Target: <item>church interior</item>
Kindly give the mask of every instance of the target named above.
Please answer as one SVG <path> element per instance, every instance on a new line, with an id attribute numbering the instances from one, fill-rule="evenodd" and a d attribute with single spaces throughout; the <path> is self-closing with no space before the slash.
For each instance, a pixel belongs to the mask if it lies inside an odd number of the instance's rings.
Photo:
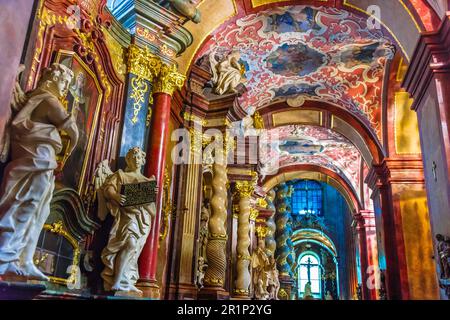
<path id="1" fill-rule="evenodd" d="M 2 0 L 0 4 L 0 175 L 0 299 L 73 300 L 110 299 L 187 300 L 449 300 L 450 289 L 450 0 Z"/>

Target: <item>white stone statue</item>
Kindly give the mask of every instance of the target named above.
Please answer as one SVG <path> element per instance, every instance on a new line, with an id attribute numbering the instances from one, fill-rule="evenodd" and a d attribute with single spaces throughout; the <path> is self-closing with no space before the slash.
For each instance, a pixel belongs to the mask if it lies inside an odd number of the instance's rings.
<path id="1" fill-rule="evenodd" d="M 139 278 L 138 269 L 138 259 L 151 229 L 151 223 L 156 213 L 155 202 L 134 206 L 124 206 L 127 200 L 125 195 L 120 194 L 123 185 L 135 184 L 145 182 L 154 181 L 155 177 L 148 178 L 141 174 L 141 168 L 145 163 L 145 153 L 137 146 L 128 151 L 125 159 L 127 166 L 125 171 L 119 170 L 113 174 L 105 161 L 99 164 L 96 174 L 96 183 L 99 202 L 99 207 L 105 206 L 114 218 L 114 222 L 110 232 L 108 244 L 102 251 L 101 257 L 105 267 L 101 275 L 104 281 L 104 291 L 115 291 L 143 293 L 134 286 Z M 105 219 L 105 208 L 100 208 L 98 217 Z"/>
<path id="2" fill-rule="evenodd" d="M 305 284 L 303 296 L 303 300 L 313 300 L 314 298 L 313 293 L 312 295 L 312 291 L 311 282 L 309 281 Z"/>
<path id="3" fill-rule="evenodd" d="M 265 250 L 265 239 L 258 239 L 258 246 L 252 255 L 253 282 L 255 298 L 259 300 L 265 300 L 269 299 L 269 292 L 267 291 L 269 274 L 268 274 L 270 262 Z"/>
<path id="4" fill-rule="evenodd" d="M 221 61 L 217 61 L 215 57 L 215 52 L 212 52 L 209 57 L 212 73 L 212 81 L 214 85 L 214 93 L 221 95 L 235 93 L 237 93 L 236 87 L 241 83 L 245 83 L 245 79 L 243 76 L 243 66 L 239 63 L 240 57 L 239 51 L 233 51 Z"/>
<path id="5" fill-rule="evenodd" d="M 74 75 L 72 71 L 63 65 L 55 64 L 45 69 L 36 89 L 25 95 L 17 83 L 13 92 L 12 117 L 5 136 L 8 141 L 3 142 L 3 151 L 10 149 L 11 153 L 11 160 L 6 167 L 0 191 L 0 274 L 4 279 L 8 276 L 47 281 L 49 279 L 33 264 L 33 257 L 39 236 L 45 222 L 50 212 L 50 204 L 54 187 L 54 170 L 58 167 L 56 156 L 63 148 L 59 130 L 64 130 L 70 139 L 69 154 L 74 150 L 78 140 L 78 131 L 74 120 L 66 111 L 59 100 L 65 97 Z"/>

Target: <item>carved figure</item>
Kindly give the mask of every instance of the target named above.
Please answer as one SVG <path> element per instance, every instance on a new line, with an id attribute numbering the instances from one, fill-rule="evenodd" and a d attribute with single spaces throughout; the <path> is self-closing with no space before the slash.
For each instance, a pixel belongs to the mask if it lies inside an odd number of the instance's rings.
<path id="1" fill-rule="evenodd" d="M 279 274 L 278 270 L 277 269 L 275 257 L 271 255 L 269 259 L 269 265 L 268 280 L 267 287 L 268 285 L 269 299 L 272 300 L 278 300 L 278 294 L 280 289 Z"/>
<path id="2" fill-rule="evenodd" d="M 214 85 L 214 93 L 221 95 L 232 93 L 237 93 L 236 87 L 241 83 L 245 83 L 245 79 L 243 77 L 243 66 L 239 63 L 240 57 L 240 53 L 237 51 L 233 51 L 220 62 L 216 60 L 214 52 L 209 55 L 211 69 L 213 74 L 212 81 Z"/>
<path id="3" fill-rule="evenodd" d="M 154 181 L 155 177 L 147 178 L 141 174 L 141 168 L 145 163 L 145 153 L 137 146 L 128 151 L 125 159 L 127 166 L 125 171 L 119 170 L 109 176 L 110 169 L 104 160 L 97 170 L 96 183 L 99 200 L 99 208 L 104 204 L 114 218 L 114 222 L 110 232 L 108 244 L 102 251 L 101 257 L 105 267 L 101 275 L 104 281 L 104 291 L 142 292 L 134 286 L 139 278 L 138 269 L 138 259 L 151 229 L 151 221 L 156 212 L 155 202 L 132 206 L 123 206 L 127 201 L 126 196 L 120 193 L 123 185 Z M 104 217 L 105 208 L 99 210 L 100 219 Z"/>
<path id="4" fill-rule="evenodd" d="M 439 257 L 440 266 L 441 272 L 441 278 L 444 279 L 449 279 L 450 277 L 450 239 L 447 237 L 440 234 L 436 234 L 436 239 L 438 242 L 437 249 Z"/>
<path id="5" fill-rule="evenodd" d="M 11 160 L 5 170 L 0 193 L 0 275 L 7 276 L 16 276 L 45 281 L 49 279 L 33 264 L 33 257 L 39 236 L 45 222 L 50 212 L 50 204 L 54 188 L 54 170 L 58 168 L 56 157 L 63 148 L 60 130 L 64 130 L 71 142 L 67 154 L 71 154 L 78 141 L 78 131 L 74 120 L 66 111 L 59 100 L 65 97 L 74 75 L 72 71 L 62 64 L 54 64 L 45 69 L 36 89 L 25 95 L 17 82 L 14 89 L 12 107 L 12 117 L 8 127 L 3 146 L 4 159 L 8 158 L 6 154 L 11 148 Z"/>
<path id="6" fill-rule="evenodd" d="M 196 8 L 196 4 L 195 1 L 191 0 L 169 0 L 170 4 L 171 4 L 172 8 L 174 8 L 176 12 L 198 24 L 199 23 L 201 22 L 201 15 L 200 11 Z"/>
<path id="7" fill-rule="evenodd" d="M 257 249 L 253 252 L 252 257 L 253 278 L 254 292 L 255 298 L 259 300 L 267 300 L 269 297 L 269 292 L 267 291 L 268 283 L 269 258 L 267 256 L 265 248 L 265 240 L 263 239 L 258 240 L 258 245 Z"/>

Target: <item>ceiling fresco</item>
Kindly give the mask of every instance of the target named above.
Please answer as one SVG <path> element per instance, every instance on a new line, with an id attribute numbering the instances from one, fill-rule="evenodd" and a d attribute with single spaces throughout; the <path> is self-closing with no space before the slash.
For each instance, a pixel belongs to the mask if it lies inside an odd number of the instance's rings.
<path id="1" fill-rule="evenodd" d="M 262 132 L 260 136 L 260 146 L 262 151 L 260 162 L 260 173 L 263 175 L 268 175 L 276 173 L 276 169 L 288 166 L 302 164 L 308 164 L 320 166 L 331 170 L 337 173 L 349 183 L 355 190 L 359 190 L 359 186 L 361 181 L 361 164 L 363 160 L 359 151 L 352 143 L 343 136 L 329 129 L 323 127 L 306 125 L 290 125 L 276 128 Z"/>
<path id="2" fill-rule="evenodd" d="M 300 105 L 304 99 L 324 101 L 339 105 L 354 114 L 370 127 L 380 137 L 382 83 L 386 61 L 394 56 L 395 48 L 383 30 L 368 29 L 365 19 L 347 11 L 327 7 L 290 6 L 270 9 L 238 19 L 225 25 L 213 34 L 211 39 L 199 50 L 198 59 L 212 53 L 218 56 L 224 56 L 235 50 L 239 50 L 241 57 L 241 63 L 245 68 L 245 86 L 247 90 L 237 101 L 250 115 L 257 109 L 272 103 L 287 101 L 291 105 Z"/>

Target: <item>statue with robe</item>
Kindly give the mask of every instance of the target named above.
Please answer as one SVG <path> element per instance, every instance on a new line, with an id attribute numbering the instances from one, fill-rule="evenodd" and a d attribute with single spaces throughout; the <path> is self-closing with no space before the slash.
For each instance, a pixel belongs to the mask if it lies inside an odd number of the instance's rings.
<path id="1" fill-rule="evenodd" d="M 17 82 L 14 88 L 12 106 L 12 116 L 8 124 L 1 148 L 3 160 L 8 158 L 7 154 L 10 150 L 11 160 L 5 168 L 0 194 L 0 274 L 3 278 L 12 277 L 48 281 L 48 277 L 43 274 L 33 263 L 33 258 L 40 233 L 50 213 L 50 204 L 54 188 L 54 171 L 62 166 L 57 161 L 57 156 L 63 149 L 61 135 L 63 131 L 71 140 L 66 151 L 66 158 L 70 155 L 76 146 L 78 139 L 78 130 L 73 118 L 64 108 L 60 100 L 65 98 L 74 75 L 70 69 L 60 64 L 54 64 L 45 69 L 36 89 L 26 94 L 22 90 Z"/>
<path id="2" fill-rule="evenodd" d="M 277 269 L 276 262 L 276 261 L 273 255 L 272 254 L 269 258 L 268 275 L 267 290 L 269 294 L 269 300 L 279 300 L 278 297 L 278 293 L 280 289 L 279 273 Z"/>
<path id="3" fill-rule="evenodd" d="M 253 252 L 252 257 L 253 279 L 254 293 L 256 300 L 267 300 L 269 297 L 269 292 L 267 291 L 268 283 L 268 267 L 270 263 L 265 250 L 265 239 L 259 239 L 257 249 Z"/>
<path id="4" fill-rule="evenodd" d="M 436 234 L 436 240 L 438 241 L 437 248 L 438 253 L 441 272 L 441 276 L 440 274 L 441 279 L 449 279 L 450 277 L 450 239 L 440 234 Z"/>
<path id="5" fill-rule="evenodd" d="M 155 177 L 148 178 L 141 174 L 141 169 L 145 162 L 146 154 L 137 146 L 128 151 L 125 159 L 127 167 L 114 173 L 109 169 L 107 162 L 103 161 L 99 166 L 96 173 L 96 182 L 99 204 L 99 218 L 104 219 L 107 211 L 113 216 L 114 220 L 109 236 L 109 240 L 101 255 L 102 261 L 105 267 L 101 274 L 104 281 L 104 291 L 134 292 L 139 294 L 143 293 L 135 285 L 139 277 L 138 268 L 138 259 L 145 244 L 151 229 L 152 218 L 156 215 L 156 207 L 155 202 L 146 203 L 138 205 L 126 205 L 129 199 L 121 191 L 123 186 L 155 181 Z M 155 188 L 154 193 L 158 193 Z"/>
<path id="6" fill-rule="evenodd" d="M 314 298 L 313 293 L 312 295 L 312 291 L 311 282 L 309 281 L 305 284 L 303 296 L 303 300 L 313 300 Z"/>
<path id="7" fill-rule="evenodd" d="M 212 82 L 214 86 L 214 93 L 221 95 L 234 93 L 238 92 L 236 88 L 240 84 L 245 82 L 245 78 L 243 76 L 243 66 L 239 63 L 240 57 L 240 53 L 237 51 L 233 51 L 225 57 L 222 61 L 217 61 L 215 57 L 215 52 L 212 52 L 209 57 L 213 77 L 212 78 Z"/>

